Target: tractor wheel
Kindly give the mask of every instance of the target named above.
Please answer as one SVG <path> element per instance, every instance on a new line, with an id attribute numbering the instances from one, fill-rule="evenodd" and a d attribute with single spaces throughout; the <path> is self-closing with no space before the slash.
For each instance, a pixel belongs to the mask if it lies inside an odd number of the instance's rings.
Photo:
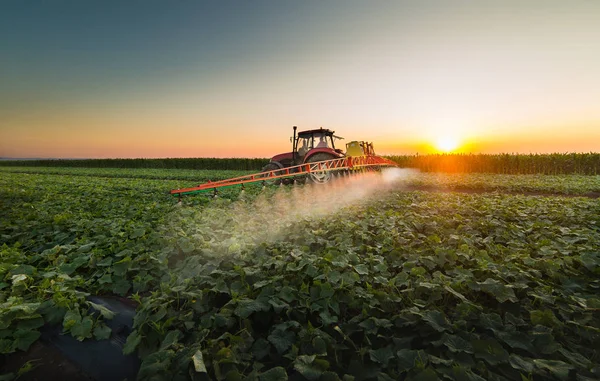
<path id="1" fill-rule="evenodd" d="M 324 184 L 329 182 L 333 177 L 333 171 L 316 171 L 312 172 L 315 169 L 319 169 L 318 165 L 311 166 L 311 173 L 308 176 L 308 181 L 317 184 Z M 336 159 L 336 156 L 326 153 L 316 153 L 308 158 L 307 163 L 313 163 L 327 160 Z"/>
<path id="2" fill-rule="evenodd" d="M 283 167 L 280 163 L 276 162 L 270 162 L 262 168 L 261 172 L 267 172 L 276 171 L 283 168 Z M 275 179 L 273 180 L 266 180 L 267 184 L 274 185 L 278 185 L 281 183 L 281 179 Z M 281 172 L 274 172 L 275 175 L 277 175 Z"/>

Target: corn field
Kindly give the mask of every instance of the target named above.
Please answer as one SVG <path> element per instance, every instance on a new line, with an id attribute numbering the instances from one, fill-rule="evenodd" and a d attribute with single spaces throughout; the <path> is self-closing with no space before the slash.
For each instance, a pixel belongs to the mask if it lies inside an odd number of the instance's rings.
<path id="1" fill-rule="evenodd" d="M 600 153 L 576 153 L 558 154 L 443 154 L 421 155 L 387 156 L 402 167 L 419 169 L 424 172 L 472 173 L 522 174 L 546 174 L 550 175 L 567 174 L 596 175 L 600 174 Z"/>

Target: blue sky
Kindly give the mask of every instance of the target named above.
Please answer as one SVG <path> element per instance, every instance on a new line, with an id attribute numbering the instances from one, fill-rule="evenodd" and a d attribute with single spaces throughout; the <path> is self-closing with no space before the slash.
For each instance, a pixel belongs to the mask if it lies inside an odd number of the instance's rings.
<path id="1" fill-rule="evenodd" d="M 428 152 L 439 137 L 454 137 L 468 152 L 517 152 L 598 151 L 600 124 L 600 64 L 600 2 L 591 1 L 547 1 L 375 1 L 232 1 L 190 2 L 124 1 L 4 1 L 0 9 L 0 156 L 101 157 L 227 156 L 269 156 L 286 149 L 292 124 L 302 128 L 327 127 L 350 139 L 372 140 L 386 153 Z"/>

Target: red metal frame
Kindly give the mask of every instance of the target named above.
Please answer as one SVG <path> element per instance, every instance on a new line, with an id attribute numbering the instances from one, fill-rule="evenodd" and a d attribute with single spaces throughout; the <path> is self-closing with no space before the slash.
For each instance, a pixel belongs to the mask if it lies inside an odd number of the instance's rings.
<path id="1" fill-rule="evenodd" d="M 294 166 L 232 178 L 213 182 L 209 181 L 196 187 L 170 190 L 170 193 L 174 195 L 182 195 L 187 193 L 211 190 L 216 190 L 217 188 L 236 185 L 241 185 L 269 180 L 279 179 L 301 175 L 305 175 L 314 172 L 345 170 L 367 169 L 385 166 L 397 166 L 396 162 L 377 156 L 368 155 L 364 156 L 344 157 L 340 158 L 311 163 L 306 163 Z"/>

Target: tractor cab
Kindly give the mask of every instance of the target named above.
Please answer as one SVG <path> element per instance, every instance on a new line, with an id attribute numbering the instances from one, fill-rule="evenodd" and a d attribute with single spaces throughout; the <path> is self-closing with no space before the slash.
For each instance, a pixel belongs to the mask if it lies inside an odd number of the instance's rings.
<path id="1" fill-rule="evenodd" d="M 341 154 L 341 150 L 336 150 L 334 140 L 337 139 L 343 139 L 334 135 L 334 131 L 321 128 L 319 129 L 303 131 L 298 133 L 293 142 L 293 151 L 302 162 L 308 153 L 315 149 L 324 149 L 325 151 L 333 151 Z"/>
<path id="2" fill-rule="evenodd" d="M 267 169 L 276 167 L 283 168 L 312 161 L 319 161 L 344 157 L 343 150 L 335 148 L 335 140 L 344 138 L 334 135 L 335 131 L 322 128 L 303 131 L 296 133 L 296 127 L 294 127 L 294 136 L 290 138 L 292 145 L 292 152 L 283 153 L 272 157 Z"/>

